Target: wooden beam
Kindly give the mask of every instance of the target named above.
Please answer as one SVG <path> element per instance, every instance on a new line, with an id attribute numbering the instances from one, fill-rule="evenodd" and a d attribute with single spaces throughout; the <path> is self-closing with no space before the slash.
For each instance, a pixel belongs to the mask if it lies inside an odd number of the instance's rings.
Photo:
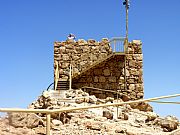
<path id="1" fill-rule="evenodd" d="M 46 115 L 46 135 L 50 135 L 50 128 L 51 122 L 50 124 L 51 114 L 49 113 L 47 114 Z"/>

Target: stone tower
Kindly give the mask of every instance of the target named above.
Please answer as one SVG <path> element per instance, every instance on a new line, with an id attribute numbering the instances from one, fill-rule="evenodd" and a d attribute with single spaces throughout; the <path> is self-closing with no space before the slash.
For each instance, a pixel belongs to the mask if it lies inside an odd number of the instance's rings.
<path id="1" fill-rule="evenodd" d="M 95 95 L 100 98 L 105 98 L 108 96 L 112 97 L 116 97 L 118 91 L 118 96 L 120 96 L 124 101 L 140 99 L 144 97 L 143 82 L 143 62 L 142 45 L 141 41 L 137 40 L 132 40 L 134 41 L 128 43 L 126 54 L 123 49 L 121 50 L 117 50 L 117 40 L 110 41 L 104 38 L 99 42 L 91 39 L 86 41 L 81 39 L 77 41 L 68 40 L 61 42 L 54 42 L 54 73 L 56 89 L 58 91 L 65 90 L 69 89 L 69 79 L 73 80 L 72 81 L 72 88 L 75 89 L 84 88 L 88 92 Z M 70 64 L 72 67 L 72 79 L 69 74 L 70 68 Z M 121 46 L 120 48 L 123 48 L 123 44 Z M 116 44 L 115 48 L 112 47 Z"/>

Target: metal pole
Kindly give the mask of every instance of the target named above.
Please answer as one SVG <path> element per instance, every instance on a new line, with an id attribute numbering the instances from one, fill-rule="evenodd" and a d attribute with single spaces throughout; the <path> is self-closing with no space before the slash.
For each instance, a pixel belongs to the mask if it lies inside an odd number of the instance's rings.
<path id="1" fill-rule="evenodd" d="M 126 12 L 126 39 L 128 39 L 128 10 L 130 5 L 129 4 L 129 0 L 125 0 L 123 3 L 124 6 L 125 4 Z"/>
<path id="2" fill-rule="evenodd" d="M 72 76 L 71 71 L 72 73 L 71 69 L 72 71 L 71 67 L 71 63 L 70 65 L 70 69 L 69 76 L 70 76 L 69 83 L 69 88 L 71 91 L 72 87 L 71 89 L 72 83 Z"/>
<path id="3" fill-rule="evenodd" d="M 128 41 L 128 0 L 127 0 L 126 5 L 126 38 Z"/>
<path id="4" fill-rule="evenodd" d="M 118 102 L 118 98 L 119 90 L 117 90 L 117 104 Z M 117 108 L 117 120 L 118 118 L 118 113 L 119 115 L 118 110 L 118 105 Z"/>
<path id="5" fill-rule="evenodd" d="M 124 60 L 124 89 L 126 92 L 127 88 L 127 83 L 126 80 L 127 82 L 126 69 L 126 55 L 125 53 Z"/>
<path id="6" fill-rule="evenodd" d="M 50 121 L 51 115 L 52 114 L 48 113 L 46 115 L 46 135 L 50 135 Z"/>
<path id="7" fill-rule="evenodd" d="M 127 85 L 126 87 L 127 83 L 126 80 L 127 82 L 126 73 L 126 57 L 128 45 L 128 14 L 129 4 L 129 0 L 125 0 L 125 2 L 123 4 L 125 5 L 126 11 L 126 34 L 125 45 L 124 43 L 125 47 L 125 51 L 124 49 L 125 53 L 124 60 L 125 61 L 124 66 L 124 77 L 125 83 L 123 84 L 125 84 L 124 88 L 126 92 L 127 88 Z"/>

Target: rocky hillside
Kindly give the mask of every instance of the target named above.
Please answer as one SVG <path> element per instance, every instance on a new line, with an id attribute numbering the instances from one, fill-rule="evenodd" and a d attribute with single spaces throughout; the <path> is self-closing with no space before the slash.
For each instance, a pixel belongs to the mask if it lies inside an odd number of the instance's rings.
<path id="1" fill-rule="evenodd" d="M 51 134 L 54 135 L 117 135 L 176 135 L 180 135 L 180 130 L 179 123 L 178 119 L 172 116 L 168 116 L 164 118 L 159 116 L 153 112 L 153 108 L 147 103 L 142 102 L 137 104 L 123 105 L 118 107 L 106 107 L 93 109 L 73 111 L 71 112 L 58 113 L 51 115 Z M 84 92 L 81 90 L 71 90 L 66 92 L 65 97 L 62 99 L 52 96 L 52 91 L 46 91 L 35 101 L 27 108 L 36 109 L 59 109 L 67 107 L 72 107 L 89 106 L 99 104 L 115 103 L 124 101 L 121 99 L 115 100 L 114 98 L 108 97 L 105 99 L 99 99 L 94 96 L 89 96 L 89 94 Z M 44 114 L 35 114 L 15 113 L 11 113 L 4 117 L 0 118 L 0 135 L 45 135 L 46 127 L 46 118 Z"/>

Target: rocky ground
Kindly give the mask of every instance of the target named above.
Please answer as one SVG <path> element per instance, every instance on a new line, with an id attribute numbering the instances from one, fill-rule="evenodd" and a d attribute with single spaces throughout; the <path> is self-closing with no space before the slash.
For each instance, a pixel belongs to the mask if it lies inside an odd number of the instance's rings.
<path id="1" fill-rule="evenodd" d="M 154 113 L 152 108 L 148 103 L 140 102 L 142 103 L 127 105 L 123 105 L 118 107 L 106 107 L 93 109 L 73 111 L 71 112 L 58 113 L 51 115 L 51 134 L 54 135 L 117 135 L 176 135 L 180 135 L 180 128 L 178 119 L 176 117 L 170 116 L 163 118 Z M 99 99 L 86 93 L 81 90 L 70 90 L 64 95 L 67 96 L 63 99 L 58 98 L 52 95 L 52 91 L 45 91 L 36 101 L 31 104 L 28 108 L 35 109 L 59 109 L 67 107 L 72 107 L 89 106 L 99 104 L 115 103 L 124 101 L 120 99 L 116 100 L 110 97 L 103 99 Z M 37 114 L 15 113 L 10 113 L 6 116 L 0 118 L 0 135 L 45 135 L 46 131 L 46 116 L 43 114 Z"/>

